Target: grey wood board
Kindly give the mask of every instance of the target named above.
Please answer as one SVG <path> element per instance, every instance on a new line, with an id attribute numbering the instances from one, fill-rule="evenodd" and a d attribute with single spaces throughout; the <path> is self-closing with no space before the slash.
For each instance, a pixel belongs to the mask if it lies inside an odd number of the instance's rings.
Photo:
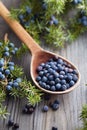
<path id="1" fill-rule="evenodd" d="M 87 82 L 87 33 L 86 33 L 82 35 L 76 40 L 76 41 L 71 44 L 67 44 L 64 48 L 60 49 L 51 48 L 51 47 L 44 44 L 42 46 L 43 48 L 51 51 L 57 54 L 59 54 L 63 56 L 72 62 L 77 66 L 80 71 L 81 75 L 81 81 L 79 86 L 75 90 L 70 93 L 64 95 L 60 95 L 52 96 L 51 98 L 52 102 L 54 99 L 58 99 L 60 102 L 60 107 L 58 111 L 52 111 L 50 108 L 49 111 L 46 113 L 42 113 L 42 108 L 44 104 L 49 104 L 49 102 L 43 101 L 37 106 L 35 112 L 31 115 L 23 115 L 22 113 L 22 109 L 25 104 L 26 104 L 26 100 L 24 98 L 23 100 L 19 99 L 20 100 L 8 99 L 6 101 L 7 109 L 11 114 L 9 118 L 9 116 L 8 115 L 7 120 L 1 120 L 0 118 L 0 130 L 11 130 L 11 129 L 6 127 L 7 121 L 10 118 L 11 118 L 15 120 L 13 121 L 19 123 L 20 127 L 20 129 L 18 130 L 51 130 L 52 128 L 52 126 L 58 127 L 58 130 L 76 130 L 76 129 L 81 127 L 82 125 L 82 123 L 79 117 L 83 104 L 87 103 L 87 89 L 85 85 Z M 1 17 L 0 20 L 0 39 L 3 39 L 5 33 L 8 33 L 9 37 L 10 40 L 15 43 L 17 47 L 21 46 L 21 42 L 4 21 Z M 22 58 L 18 60 L 15 59 L 13 60 L 24 68 L 24 71 L 28 78 L 30 77 L 29 74 L 29 69 L 31 56 L 29 52 L 22 57 Z M 5 5 L 10 9 L 12 7 L 18 7 L 20 3 L 21 0 L 12 0 L 14 1 L 8 0 L 2 0 Z"/>

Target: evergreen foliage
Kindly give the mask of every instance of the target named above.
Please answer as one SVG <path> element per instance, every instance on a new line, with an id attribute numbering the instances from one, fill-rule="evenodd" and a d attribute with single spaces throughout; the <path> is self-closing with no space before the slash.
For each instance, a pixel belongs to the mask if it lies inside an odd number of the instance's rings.
<path id="1" fill-rule="evenodd" d="M 42 93 L 29 81 L 28 81 L 24 75 L 23 69 L 17 65 L 13 62 L 12 61 L 12 56 L 15 55 L 19 56 L 25 52 L 26 52 L 27 48 L 25 45 L 21 46 L 19 49 L 16 47 L 15 47 L 14 43 L 13 43 L 8 40 L 6 34 L 5 36 L 5 40 L 0 42 L 0 117 L 5 118 L 6 118 L 6 117 L 9 113 L 7 111 L 6 106 L 3 105 L 4 102 L 7 96 L 13 96 L 14 98 L 18 98 L 20 97 L 25 98 L 25 96 L 28 102 L 28 104 L 34 105 L 41 101 L 41 97 Z"/>
<path id="2" fill-rule="evenodd" d="M 82 0 L 79 2 L 75 0 L 37 0 L 26 0 L 21 4 L 19 9 L 12 9 L 11 12 L 11 17 L 16 18 L 22 25 L 31 36 L 39 43 L 41 43 L 41 38 L 44 39 L 47 44 L 52 44 L 57 47 L 59 46 L 63 46 L 65 42 L 71 42 L 76 39 L 79 35 L 87 30 L 87 1 L 86 0 Z M 73 16 L 69 15 L 69 14 L 74 11 L 75 13 Z M 85 15 L 86 17 L 84 17 Z M 82 13 L 83 12 L 85 13 Z"/>

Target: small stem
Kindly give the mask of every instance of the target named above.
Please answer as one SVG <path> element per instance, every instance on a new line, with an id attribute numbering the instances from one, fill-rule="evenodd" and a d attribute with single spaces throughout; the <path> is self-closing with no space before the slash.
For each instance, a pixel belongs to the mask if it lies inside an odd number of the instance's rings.
<path id="1" fill-rule="evenodd" d="M 6 43 L 9 41 L 8 38 L 8 34 L 6 33 L 4 37 L 5 44 Z"/>

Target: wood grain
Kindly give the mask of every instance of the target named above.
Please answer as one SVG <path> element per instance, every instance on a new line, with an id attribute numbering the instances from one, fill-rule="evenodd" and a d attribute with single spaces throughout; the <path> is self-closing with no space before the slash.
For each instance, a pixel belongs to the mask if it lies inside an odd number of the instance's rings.
<path id="1" fill-rule="evenodd" d="M 77 39 L 74 43 L 70 44 L 67 44 L 64 48 L 60 50 L 51 48 L 44 44 L 42 46 L 43 48 L 51 51 L 57 54 L 59 54 L 63 56 L 72 62 L 77 66 L 80 71 L 81 75 L 81 82 L 78 88 L 77 88 L 69 94 L 56 96 L 51 96 L 51 100 L 53 100 L 57 98 L 60 102 L 60 107 L 58 111 L 52 111 L 50 108 L 49 111 L 46 113 L 42 113 L 42 108 L 44 104 L 46 104 L 50 103 L 43 100 L 37 107 L 35 111 L 32 115 L 23 115 L 21 111 L 22 111 L 23 106 L 26 104 L 26 100 L 25 99 L 21 100 L 20 99 L 16 100 L 12 99 L 7 99 L 6 102 L 7 108 L 10 113 L 11 113 L 10 117 L 8 115 L 7 120 L 0 120 L 0 130 L 12 130 L 8 128 L 7 129 L 6 124 L 8 119 L 11 118 L 13 118 L 15 122 L 18 122 L 20 126 L 20 130 L 52 130 L 52 126 L 58 127 L 58 130 L 76 130 L 77 128 L 79 129 L 82 125 L 82 123 L 79 117 L 82 107 L 83 104 L 87 103 L 87 89 L 85 85 L 87 82 L 87 33 L 85 33 Z M 10 29 L 7 24 L 6 24 L 2 18 L 0 18 L 0 39 L 3 39 L 5 33 L 8 33 L 9 35 L 10 40 L 16 44 L 17 46 L 21 46 L 20 41 Z M 29 71 L 28 73 L 29 67 L 29 63 L 31 58 L 30 53 L 26 53 L 21 59 L 17 60 L 15 58 L 15 62 L 23 66 L 25 73 L 29 79 Z M 2 0 L 6 6 L 10 9 L 12 6 L 17 8 L 21 0 Z"/>

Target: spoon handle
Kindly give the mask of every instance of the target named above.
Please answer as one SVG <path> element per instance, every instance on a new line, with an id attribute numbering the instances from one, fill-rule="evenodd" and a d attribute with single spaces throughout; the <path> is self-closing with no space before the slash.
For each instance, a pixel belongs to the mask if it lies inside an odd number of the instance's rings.
<path id="1" fill-rule="evenodd" d="M 26 44 L 26 45 L 30 50 L 32 54 L 32 55 L 36 53 L 37 51 L 41 51 L 42 49 L 34 40 L 25 30 L 17 21 L 11 18 L 11 15 L 9 11 L 0 0 L 0 14 L 12 29 L 24 44 Z"/>

